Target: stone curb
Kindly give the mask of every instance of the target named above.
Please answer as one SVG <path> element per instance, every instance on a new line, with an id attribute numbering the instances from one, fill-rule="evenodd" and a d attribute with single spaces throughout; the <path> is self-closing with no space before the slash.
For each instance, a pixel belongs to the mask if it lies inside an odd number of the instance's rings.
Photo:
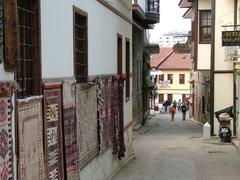
<path id="1" fill-rule="evenodd" d="M 232 143 L 235 148 L 236 148 L 239 153 L 240 153 L 240 140 L 238 138 L 234 138 L 233 140 L 232 138 Z"/>

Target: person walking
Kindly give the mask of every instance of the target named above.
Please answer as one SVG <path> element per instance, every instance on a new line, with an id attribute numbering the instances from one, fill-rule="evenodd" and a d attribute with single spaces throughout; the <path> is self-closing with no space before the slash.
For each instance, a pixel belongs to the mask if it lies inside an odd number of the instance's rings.
<path id="1" fill-rule="evenodd" d="M 186 117 L 186 115 L 187 107 L 185 103 L 183 101 L 181 108 L 183 121 L 185 121 Z"/>
<path id="2" fill-rule="evenodd" d="M 181 111 L 181 107 L 182 103 L 180 98 L 177 105 L 177 106 L 179 113 Z"/>
<path id="3" fill-rule="evenodd" d="M 173 102 L 173 106 L 176 108 L 177 107 L 177 103 L 175 99 Z"/>
<path id="4" fill-rule="evenodd" d="M 171 121 L 174 121 L 174 119 L 176 111 L 176 107 L 173 105 L 172 105 L 169 110 L 169 111 L 171 115 Z"/>

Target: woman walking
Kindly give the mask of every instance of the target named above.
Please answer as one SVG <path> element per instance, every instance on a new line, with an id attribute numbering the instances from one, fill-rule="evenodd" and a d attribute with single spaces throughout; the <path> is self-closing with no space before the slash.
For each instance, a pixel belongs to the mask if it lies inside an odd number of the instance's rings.
<path id="1" fill-rule="evenodd" d="M 187 107 L 185 103 L 183 102 L 182 106 L 181 107 L 182 114 L 183 120 L 184 122 L 186 118 L 186 115 Z"/>
<path id="2" fill-rule="evenodd" d="M 174 121 L 174 119 L 176 111 L 176 108 L 173 104 L 170 108 L 170 111 L 169 109 L 171 116 L 171 120 Z"/>

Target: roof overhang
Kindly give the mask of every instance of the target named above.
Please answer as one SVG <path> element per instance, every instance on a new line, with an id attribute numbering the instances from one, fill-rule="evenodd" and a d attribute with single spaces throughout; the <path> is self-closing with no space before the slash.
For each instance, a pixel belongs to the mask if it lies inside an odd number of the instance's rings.
<path id="1" fill-rule="evenodd" d="M 192 6 L 192 5 L 191 1 L 185 0 L 181 0 L 178 5 L 180 8 L 188 8 Z"/>
<path id="2" fill-rule="evenodd" d="M 194 13 L 192 8 L 190 8 L 184 13 L 183 18 L 186 19 L 191 19 L 193 17 Z"/>
<path id="3" fill-rule="evenodd" d="M 160 44 L 145 44 L 145 48 L 149 53 L 150 54 L 158 54 L 160 50 L 159 45 Z"/>

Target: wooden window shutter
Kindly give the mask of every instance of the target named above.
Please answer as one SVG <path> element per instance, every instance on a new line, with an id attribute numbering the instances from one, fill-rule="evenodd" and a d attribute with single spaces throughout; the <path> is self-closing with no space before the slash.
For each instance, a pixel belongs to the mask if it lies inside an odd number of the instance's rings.
<path id="1" fill-rule="evenodd" d="M 18 25 L 17 18 L 18 20 L 17 9 L 17 0 L 4 0 L 3 7 L 4 5 L 4 41 L 5 39 L 4 45 L 5 43 L 4 52 L 4 68 L 6 72 L 14 72 L 16 64 L 18 57 L 18 43 L 19 39 L 18 38 Z"/>

